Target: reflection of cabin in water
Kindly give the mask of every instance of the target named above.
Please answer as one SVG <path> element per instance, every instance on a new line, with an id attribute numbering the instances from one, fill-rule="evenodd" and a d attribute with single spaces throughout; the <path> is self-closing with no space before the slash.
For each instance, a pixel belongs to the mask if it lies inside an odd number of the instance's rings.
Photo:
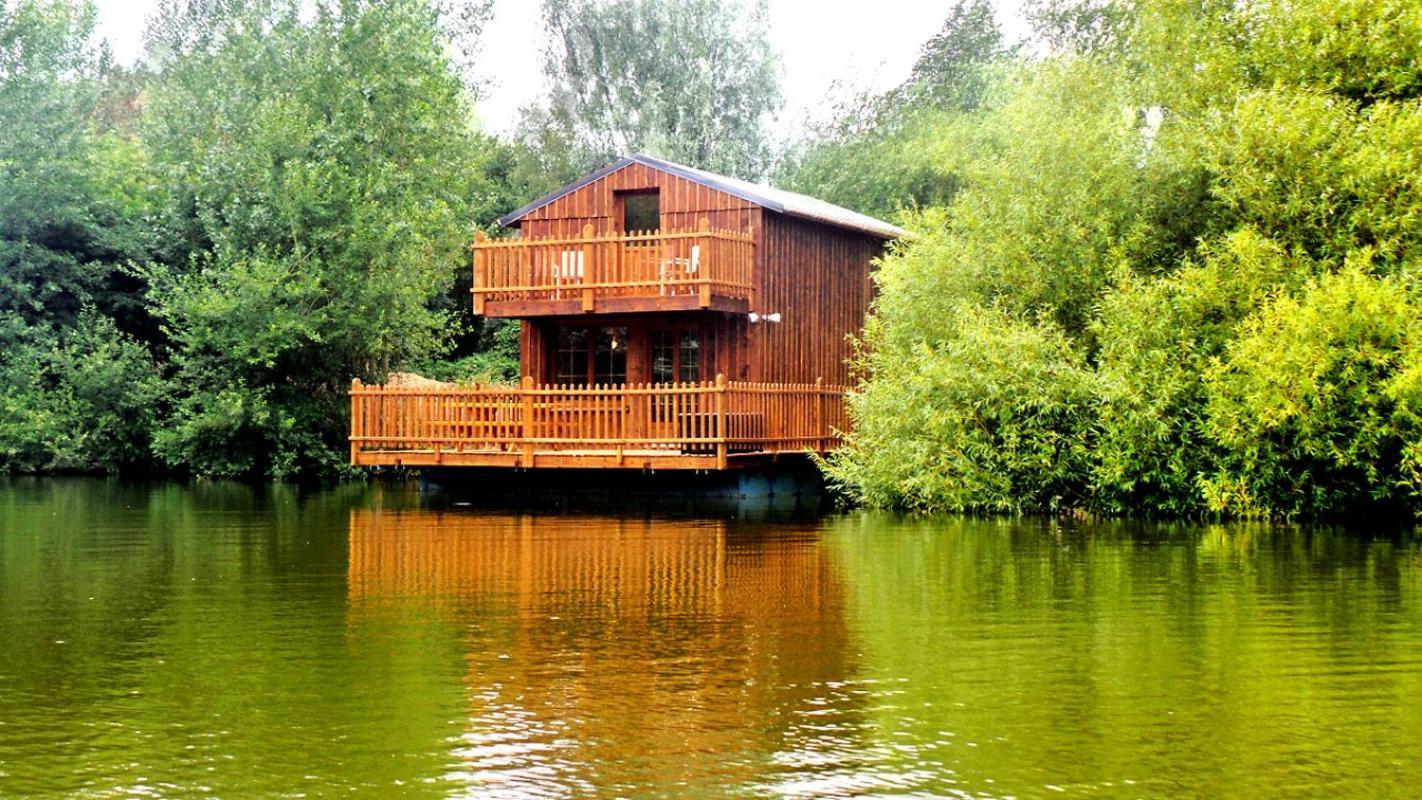
<path id="1" fill-rule="evenodd" d="M 900 228 L 815 199 L 642 156 L 621 159 L 502 218 L 502 225 L 518 228 L 516 238 L 475 241 L 473 299 L 476 314 L 521 320 L 521 386 L 412 389 L 352 385 L 352 463 L 444 466 L 601 467 L 724 469 L 761 463 L 784 454 L 828 451 L 847 422 L 842 408 L 851 336 L 860 331 L 871 298 L 870 264 Z"/>
<path id="2" fill-rule="evenodd" d="M 463 750 L 469 771 L 488 778 L 490 791 L 520 765 L 565 786 L 610 764 L 632 763 L 657 774 L 646 783 L 688 779 L 698 770 L 725 779 L 725 754 L 773 753 L 785 745 L 787 728 L 819 717 L 799 718 L 850 671 L 843 585 L 831 557 L 819 539 L 716 522 L 618 518 L 353 510 L 350 519 L 347 585 L 349 625 L 384 625 L 388 614 L 418 613 L 434 630 L 445 630 L 462 657 L 469 706 Z M 764 765 L 752 760 L 739 765 L 759 777 Z M 517 777 L 524 788 L 537 784 L 528 773 Z"/>

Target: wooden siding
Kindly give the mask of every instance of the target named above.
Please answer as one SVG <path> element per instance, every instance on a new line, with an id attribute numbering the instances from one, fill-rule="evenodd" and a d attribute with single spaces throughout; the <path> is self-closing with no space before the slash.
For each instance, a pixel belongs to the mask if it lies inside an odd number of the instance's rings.
<path id="1" fill-rule="evenodd" d="M 781 313 L 781 323 L 760 322 L 748 325 L 749 381 L 810 382 L 822 377 L 826 383 L 847 385 L 851 382 L 847 362 L 852 353 L 849 337 L 861 334 L 872 294 L 871 263 L 883 250 L 884 241 L 866 234 L 768 212 L 757 229 L 756 266 L 752 311 L 762 314 Z"/>
<path id="2" fill-rule="evenodd" d="M 596 231 L 620 230 L 615 192 L 660 189 L 661 226 L 663 230 L 694 230 L 704 216 L 713 228 L 743 231 L 759 225 L 760 208 L 750 202 L 700 184 L 641 164 L 632 163 L 528 213 L 518 223 L 524 237 L 579 236 L 584 226 L 591 224 Z"/>
<path id="3" fill-rule="evenodd" d="M 703 365 L 703 375 L 722 373 L 734 380 L 770 382 L 811 382 L 822 377 L 826 383 L 845 385 L 852 383 L 847 360 L 853 355 L 849 337 L 860 335 L 872 296 L 871 263 L 882 251 L 885 243 L 875 237 L 827 225 L 757 210 L 756 250 L 750 310 L 761 315 L 780 313 L 782 321 L 750 323 L 747 314 L 709 311 L 638 315 L 590 314 L 523 323 L 522 373 L 544 383 L 552 380 L 549 350 L 559 324 L 627 326 L 634 357 L 644 347 L 642 329 L 681 320 L 693 320 L 699 326 L 706 351 L 714 354 L 714 361 Z M 629 381 L 647 381 L 651 377 L 629 363 Z"/>
<path id="4" fill-rule="evenodd" d="M 872 296 L 871 267 L 885 245 L 883 239 L 856 231 L 767 211 L 747 201 L 641 164 L 631 164 L 529 213 L 520 223 L 524 235 L 576 235 L 591 223 L 597 231 L 617 228 L 615 192 L 656 188 L 662 191 L 662 225 L 666 230 L 708 217 L 712 226 L 752 231 L 755 241 L 753 284 L 748 310 L 760 314 L 781 313 L 780 323 L 750 323 L 745 313 L 685 312 L 686 316 L 702 318 L 704 339 L 717 355 L 714 365 L 707 365 L 706 374 L 723 373 L 735 380 L 771 382 L 811 382 L 822 377 L 826 383 L 846 385 L 852 382 L 847 361 L 852 355 L 849 337 L 860 335 Z M 541 381 L 551 380 L 548 339 L 556 329 L 553 325 L 524 321 L 522 373 Z M 637 326 L 619 317 L 589 314 L 576 318 L 580 324 Z M 629 373 L 629 380 L 647 380 L 647 376 Z"/>

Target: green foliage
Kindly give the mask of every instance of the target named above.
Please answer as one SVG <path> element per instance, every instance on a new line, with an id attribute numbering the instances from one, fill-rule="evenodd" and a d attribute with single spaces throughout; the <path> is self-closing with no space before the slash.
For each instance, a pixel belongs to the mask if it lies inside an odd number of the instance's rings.
<path id="1" fill-rule="evenodd" d="M 1038 38 L 1058 51 L 1089 53 L 1108 52 L 1120 47 L 1128 36 L 1134 19 L 1135 4 L 1127 0 L 1028 0 L 1024 5 L 1025 15 L 1032 24 Z"/>
<path id="2" fill-rule="evenodd" d="M 461 358 L 431 362 L 416 369 L 422 376 L 446 382 L 491 384 L 516 382 L 520 376 L 520 324 L 517 320 L 482 320 L 480 335 L 480 349 Z"/>
<path id="3" fill-rule="evenodd" d="M 1394 278 L 1375 278 L 1356 266 L 1312 282 L 1297 295 L 1282 294 L 1269 301 L 1243 327 L 1222 361 L 1206 373 L 1209 395 L 1207 430 L 1224 448 L 1221 470 L 1206 481 L 1206 494 L 1213 508 L 1241 512 L 1279 511 L 1310 514 L 1396 505 L 1419 494 L 1417 447 L 1422 435 L 1415 412 L 1422 397 L 1417 393 L 1422 307 L 1405 284 Z"/>
<path id="4" fill-rule="evenodd" d="M 335 471 L 343 459 L 343 392 L 352 377 L 381 380 L 396 365 L 427 358 L 445 346 L 451 325 L 442 294 L 468 266 L 463 245 L 486 209 L 482 158 L 487 143 L 468 128 L 469 109 L 461 83 L 450 66 L 437 8 L 416 0 L 379 4 L 319 4 L 308 20 L 297 3 L 239 4 L 206 13 L 202 4 L 174 8 L 152 47 L 163 55 L 161 75 L 145 120 L 156 171 L 169 191 L 164 203 L 168 264 L 151 271 L 152 298 L 174 346 L 176 416 L 157 441 L 160 454 L 171 464 L 214 476 Z"/>
<path id="5" fill-rule="evenodd" d="M 30 325 L 50 329 L 74 324 L 82 308 L 93 304 L 109 314 L 125 306 L 125 284 L 115 265 L 143 252 L 136 224 L 140 211 L 127 195 L 138 191 L 125 173 L 139 157 L 122 134 L 97 131 L 89 114 L 99 96 L 99 82 L 104 68 L 88 43 L 94 22 L 93 6 L 54 1 L 26 0 L 0 6 L 0 189 L 0 345 L 15 339 Z"/>
<path id="6" fill-rule="evenodd" d="M 1053 2 L 1033 5 L 1041 33 L 1059 52 L 1007 71 L 979 109 L 936 124 L 916 157 L 958 181 L 952 199 L 910 216 L 916 236 L 882 260 L 879 295 L 865 334 L 867 382 L 852 409 L 857 427 L 845 456 L 831 471 L 851 495 L 871 504 L 931 508 L 1031 509 L 1049 507 L 1037 485 L 1070 486 L 1063 502 L 1106 513 L 1327 515 L 1367 509 L 1422 510 L 1419 414 L 1416 280 L 1422 200 L 1422 103 L 1418 97 L 1419 13 L 1410 3 L 1157 0 L 1127 3 Z M 1052 460 L 1007 479 L 1009 464 L 958 458 L 953 436 L 940 436 L 941 460 L 912 456 L 925 428 L 895 419 L 893 398 L 935 409 L 937 431 L 962 431 L 983 414 L 995 419 L 1047 397 L 1057 415 L 1032 436 L 1090 443 L 1084 458 Z M 991 313 L 1063 344 L 1090 390 L 1065 392 L 1050 378 L 1019 386 L 1017 399 L 982 381 L 975 364 L 940 356 L 943 343 L 957 340 L 958 317 Z"/>
<path id="7" fill-rule="evenodd" d="M 953 6 L 940 31 L 924 45 L 907 81 L 883 95 L 857 95 L 835 109 L 828 123 L 819 126 L 785 155 L 777 171 L 778 184 L 875 216 L 891 217 L 906 209 L 948 203 L 960 184 L 956 176 L 934 157 L 938 130 L 953 125 L 957 116 L 980 108 L 990 91 L 994 70 L 1010 53 L 987 0 L 962 0 Z"/>
<path id="8" fill-rule="evenodd" d="M 117 329 L 108 318 L 86 310 L 60 340 L 49 343 L 13 343 L 0 357 L 0 386 L 6 387 L 0 402 L 0 471 L 110 471 L 151 464 L 150 438 L 166 388 L 147 349 Z"/>
<path id="9" fill-rule="evenodd" d="M 1276 89 L 1244 94 L 1225 111 L 1214 113 L 1200 124 L 1199 150 L 1202 159 L 1215 178 L 1212 188 L 1222 215 L 1237 223 L 1253 225 L 1290 248 L 1338 261 L 1360 246 L 1374 247 L 1383 262 L 1397 262 L 1415 253 L 1422 232 L 1416 223 L 1422 206 L 1422 104 L 1382 101 L 1362 110 L 1349 101 L 1311 89 Z"/>
<path id="10" fill-rule="evenodd" d="M 904 84 L 877 101 L 882 112 L 892 113 L 895 108 L 929 108 L 941 110 L 971 111 L 979 107 L 989 88 L 992 66 L 1012 54 L 996 21 L 993 5 L 987 0 L 959 0 L 952 7 L 939 31 L 924 44 Z"/>
<path id="11" fill-rule="evenodd" d="M 1098 359 L 1100 400 L 1093 480 L 1098 508 L 1114 513 L 1143 512 L 1165 515 L 1195 514 L 1205 509 L 1204 497 L 1197 491 L 1199 479 L 1222 454 L 1203 422 L 1208 393 L 1201 377 L 1232 339 L 1238 323 L 1276 291 L 1309 275 L 1312 265 L 1289 258 L 1280 246 L 1247 227 L 1201 248 L 1198 264 L 1189 264 L 1168 277 L 1126 280 L 1106 295 L 1093 325 L 1100 348 Z"/>
<path id="12" fill-rule="evenodd" d="M 945 310 L 941 341 L 917 344 L 900 358 L 873 357 L 874 378 L 851 398 L 851 410 L 858 424 L 849 446 L 832 457 L 826 468 L 831 481 L 858 501 L 872 505 L 893 504 L 915 509 L 1018 511 L 1050 511 L 1082 505 L 1087 484 L 1082 479 L 1088 455 L 1094 378 L 1066 338 L 1049 323 L 1027 324 L 998 311 L 969 305 Z"/>
<path id="13" fill-rule="evenodd" d="M 619 156 L 642 152 L 714 171 L 749 178 L 761 177 L 770 162 L 767 132 L 771 116 L 780 104 L 776 59 L 767 39 L 764 4 L 748 8 L 733 0 L 584 0 L 549 2 L 542 6 L 547 35 L 545 72 L 551 89 L 544 103 L 532 109 L 523 124 L 524 136 L 544 156 L 544 169 L 568 179 Z"/>
<path id="14" fill-rule="evenodd" d="M 1334 95 L 1364 104 L 1383 99 L 1415 99 L 1422 95 L 1422 7 L 1409 0 L 1333 0 L 1329 2 L 1291 2 L 1287 0 L 1260 0 L 1252 5 L 1253 13 L 1246 18 L 1254 25 L 1250 50 L 1263 84 L 1309 85 Z"/>
<path id="15" fill-rule="evenodd" d="M 954 123 L 953 114 L 934 110 L 905 110 L 892 122 L 862 132 L 845 121 L 858 118 L 854 107 L 869 102 L 861 99 L 843 112 L 844 117 L 808 141 L 800 143 L 778 166 L 776 184 L 880 218 L 892 218 L 914 207 L 941 205 L 951 199 L 958 186 L 958 179 L 933 159 L 924 157 L 925 150 L 933 145 L 938 130 Z"/>

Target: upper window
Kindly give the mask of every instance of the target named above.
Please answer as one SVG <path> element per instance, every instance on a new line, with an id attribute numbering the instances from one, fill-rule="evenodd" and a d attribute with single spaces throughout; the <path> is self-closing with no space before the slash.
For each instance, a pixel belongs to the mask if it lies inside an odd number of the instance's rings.
<path id="1" fill-rule="evenodd" d="M 618 197 L 622 205 L 623 231 L 655 232 L 660 230 L 660 212 L 659 191 L 643 191 L 619 193 Z"/>

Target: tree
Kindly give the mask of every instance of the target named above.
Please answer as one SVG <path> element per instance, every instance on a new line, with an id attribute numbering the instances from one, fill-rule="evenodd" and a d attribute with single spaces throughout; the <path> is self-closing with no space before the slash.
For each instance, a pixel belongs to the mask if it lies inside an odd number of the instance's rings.
<path id="1" fill-rule="evenodd" d="M 142 299 L 142 285 L 124 265 L 148 252 L 141 222 L 151 204 L 143 179 L 143 151 L 123 121 L 99 112 L 117 74 L 93 43 L 94 10 L 91 4 L 24 0 L 0 5 L 0 188 L 0 422 L 0 471 L 107 470 L 149 463 L 151 423 L 162 402 L 161 378 L 149 351 L 129 334 L 152 329 Z"/>
<path id="2" fill-rule="evenodd" d="M 469 98 L 451 62 L 439 9 L 422 1 L 317 3 L 307 16 L 302 2 L 206 3 L 170 3 L 159 18 L 149 43 L 159 71 L 144 130 L 159 180 L 166 189 L 163 211 L 164 260 L 149 271 L 153 300 L 173 343 L 175 411 L 156 441 L 166 461 L 202 474 L 278 476 L 330 472 L 341 465 L 346 426 L 344 392 L 352 378 L 381 379 L 398 365 L 426 359 L 447 347 L 451 317 L 443 293 L 468 264 L 464 245 L 487 207 L 484 159 L 492 144 L 471 130 Z"/>
<path id="3" fill-rule="evenodd" d="M 123 134 L 101 131 L 94 119 L 107 66 L 91 42 L 95 15 L 92 5 L 57 1 L 23 0 L 0 5 L 0 160 L 0 345 L 29 336 L 42 336 L 73 324 L 85 306 L 96 305 L 109 314 L 126 307 L 131 294 L 118 265 L 145 252 L 138 224 L 145 207 L 126 194 L 132 188 L 123 173 L 138 157 Z"/>
<path id="4" fill-rule="evenodd" d="M 979 109 L 990 86 L 994 69 L 1011 56 L 988 0 L 961 0 L 953 6 L 939 31 L 924 44 L 908 78 L 899 86 L 880 95 L 860 94 L 838 106 L 828 122 L 813 129 L 805 139 L 791 148 L 778 169 L 777 183 L 875 216 L 892 217 L 907 208 L 946 204 L 960 186 L 959 178 L 933 159 L 933 144 L 942 129 L 953 124 L 954 117 Z"/>
<path id="5" fill-rule="evenodd" d="M 1053 52 L 1001 74 L 977 110 L 931 129 L 916 153 L 959 181 L 952 199 L 907 217 L 917 235 L 884 258 L 861 365 L 866 381 L 851 406 L 856 429 L 828 469 L 852 496 L 877 505 L 992 510 L 1047 508 L 1041 486 L 1073 487 L 1050 495 L 1105 513 L 1298 515 L 1316 517 L 1375 510 L 1422 512 L 1422 398 L 1417 339 L 1422 111 L 1416 65 L 1422 62 L 1422 12 L 1400 2 L 1159 0 L 1052 2 L 1035 4 Z M 985 351 L 1006 351 L 1031 383 L 1006 368 L 990 374 L 964 352 L 964 340 Z M 1082 458 L 1043 458 L 1029 443 L 1081 443 Z M 970 320 L 995 319 L 998 340 L 964 335 Z M 1056 342 L 1049 359 L 1023 342 Z M 934 409 L 930 422 L 906 407 Z"/>
<path id="6" fill-rule="evenodd" d="M 781 102 L 776 58 L 767 40 L 764 3 L 748 9 L 736 0 L 575 0 L 564 2 L 545 1 L 542 12 L 549 33 L 544 71 L 551 88 L 543 103 L 528 110 L 522 128 L 524 140 L 538 152 L 545 168 L 567 179 L 618 156 L 643 152 L 705 169 L 751 179 L 762 177 L 771 160 L 767 126 Z"/>
<path id="7" fill-rule="evenodd" d="M 994 8 L 988 0 L 958 0 L 937 33 L 923 45 L 907 80 L 883 101 L 893 105 L 955 111 L 972 111 L 980 106 L 989 81 L 989 67 L 1013 55 L 1014 48 L 1008 46 L 997 23 Z"/>

